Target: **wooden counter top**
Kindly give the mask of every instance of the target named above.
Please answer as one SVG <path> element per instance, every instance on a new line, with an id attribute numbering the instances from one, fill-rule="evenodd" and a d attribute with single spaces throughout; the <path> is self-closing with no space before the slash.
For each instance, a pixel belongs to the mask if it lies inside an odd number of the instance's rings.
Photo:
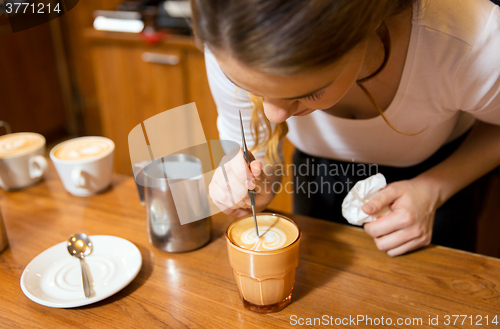
<path id="1" fill-rule="evenodd" d="M 500 260 L 441 247 L 433 246 L 398 258 L 390 258 L 376 248 L 372 239 L 361 229 L 295 215 L 289 215 L 302 229 L 301 257 L 291 304 L 281 312 L 272 314 L 258 314 L 245 310 L 239 297 L 228 260 L 224 232 L 232 219 L 220 214 L 213 217 L 213 239 L 208 245 L 196 251 L 175 254 L 160 251 L 149 244 L 146 232 L 145 209 L 140 205 L 133 179 L 116 174 L 111 188 L 96 196 L 81 198 L 67 194 L 51 165 L 46 180 L 26 190 L 15 192 L 0 191 L 0 206 L 11 246 L 0 254 L 0 327 L 43 328 L 77 327 L 96 328 L 162 328 L 167 326 L 177 328 L 236 328 L 297 327 L 317 318 L 332 321 L 331 327 L 379 327 L 374 323 L 391 319 L 392 327 L 420 328 L 439 327 L 470 328 L 482 323 L 482 328 L 500 328 L 491 321 L 495 319 L 500 322 Z M 128 240 L 135 244 L 142 254 L 143 264 L 138 276 L 127 287 L 101 302 L 73 309 L 59 309 L 42 306 L 28 299 L 20 289 L 20 277 L 27 264 L 42 251 L 65 240 L 73 232 L 84 232 L 90 235 L 114 235 Z M 414 321 L 422 318 L 422 325 L 399 326 L 396 321 Z M 439 320 L 438 325 L 429 326 L 429 318 Z M 453 327 L 454 315 L 467 315 L 458 319 Z M 361 315 L 365 320 L 354 324 L 353 318 L 358 320 Z"/>

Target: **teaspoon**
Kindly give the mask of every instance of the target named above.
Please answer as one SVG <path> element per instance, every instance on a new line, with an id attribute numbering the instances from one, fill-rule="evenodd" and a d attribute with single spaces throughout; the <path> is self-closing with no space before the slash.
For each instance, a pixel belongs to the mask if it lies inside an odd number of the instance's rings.
<path id="1" fill-rule="evenodd" d="M 68 240 L 68 244 L 67 248 L 69 253 L 74 257 L 79 258 L 82 274 L 82 279 L 84 290 L 85 296 L 87 299 L 91 295 L 89 279 L 88 278 L 88 274 L 84 265 L 83 262 L 84 257 L 89 255 L 92 251 L 92 243 L 86 234 L 82 233 L 77 233 L 70 236 Z"/>

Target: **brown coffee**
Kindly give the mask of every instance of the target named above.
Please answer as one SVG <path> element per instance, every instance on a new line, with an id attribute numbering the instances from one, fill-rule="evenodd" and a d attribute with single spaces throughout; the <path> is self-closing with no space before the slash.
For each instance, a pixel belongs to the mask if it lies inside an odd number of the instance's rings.
<path id="1" fill-rule="evenodd" d="M 256 312 L 276 312 L 284 308 L 290 303 L 295 277 L 295 271 L 299 261 L 299 253 L 300 231 L 294 222 L 283 216 L 272 214 L 258 214 L 257 219 L 260 238 L 256 238 L 253 216 L 244 217 L 233 222 L 227 230 L 226 235 L 229 257 L 237 285 L 245 307 Z"/>
<path id="2" fill-rule="evenodd" d="M 101 139 L 94 139 L 85 138 L 72 140 L 61 144 L 53 153 L 55 157 L 61 160 L 65 160 L 74 161 L 83 160 L 100 157 L 105 154 L 109 153 L 112 147 L 109 143 Z"/>
<path id="3" fill-rule="evenodd" d="M 16 133 L 5 135 L 0 137 L 0 158 L 25 154 L 35 150 L 41 147 L 45 144 L 45 140 L 43 136 L 35 133 Z"/>

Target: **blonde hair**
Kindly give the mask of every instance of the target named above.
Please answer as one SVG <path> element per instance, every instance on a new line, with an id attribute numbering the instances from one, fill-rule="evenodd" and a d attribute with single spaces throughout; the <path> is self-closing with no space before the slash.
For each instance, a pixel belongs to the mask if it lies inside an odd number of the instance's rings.
<path id="1" fill-rule="evenodd" d="M 254 145 L 251 149 L 252 152 L 257 152 L 267 146 L 265 153 L 265 159 L 268 164 L 282 163 L 278 153 L 279 144 L 288 132 L 288 126 L 286 121 L 275 125 L 273 130 L 269 119 L 265 116 L 263 104 L 263 98 L 255 96 L 249 93 L 249 96 L 253 104 L 253 108 L 251 118 L 251 131 L 254 141 Z M 264 130 L 264 137 L 261 136 L 261 126 Z"/>

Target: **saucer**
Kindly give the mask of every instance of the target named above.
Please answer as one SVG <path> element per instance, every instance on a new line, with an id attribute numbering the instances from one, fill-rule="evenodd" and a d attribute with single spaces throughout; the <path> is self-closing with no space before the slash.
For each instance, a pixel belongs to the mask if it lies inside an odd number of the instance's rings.
<path id="1" fill-rule="evenodd" d="M 32 260 L 26 267 L 22 274 L 20 282 L 23 293 L 31 300 L 42 305 L 57 308 L 71 308 L 91 304 L 107 298 L 127 286 L 137 275 L 142 265 L 142 258 L 140 252 L 135 245 L 124 239 L 113 236 L 98 235 L 90 236 L 93 246 L 93 252 L 84 259 L 89 273 L 89 279 L 91 287 L 91 296 L 86 298 L 83 290 L 82 277 L 79 259 L 70 255 L 67 250 L 67 242 L 62 242 L 44 251 Z"/>

